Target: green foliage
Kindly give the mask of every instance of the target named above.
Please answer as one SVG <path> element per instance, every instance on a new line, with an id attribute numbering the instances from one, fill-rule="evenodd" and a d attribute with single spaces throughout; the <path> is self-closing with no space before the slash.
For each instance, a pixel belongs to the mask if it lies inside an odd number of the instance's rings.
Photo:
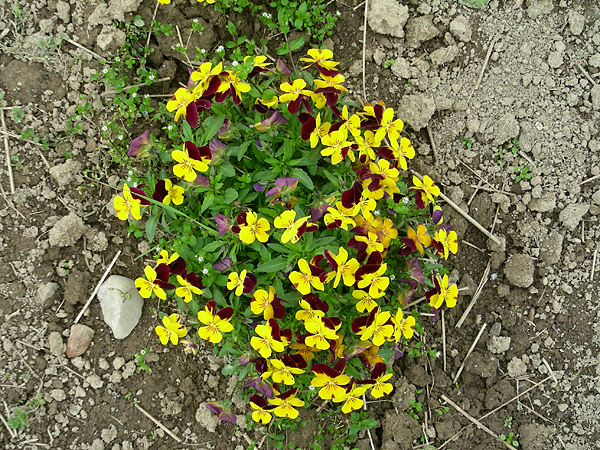
<path id="1" fill-rule="evenodd" d="M 462 145 L 469 149 L 472 147 L 472 140 L 467 138 L 466 138 L 462 140 Z"/>
<path id="2" fill-rule="evenodd" d="M 391 59 L 393 60 L 387 60 L 383 63 L 383 67 L 386 69 L 390 68 L 395 62 L 395 60 Z"/>
<path id="3" fill-rule="evenodd" d="M 12 415 L 7 418 L 7 422 L 10 428 L 15 429 L 24 429 L 30 425 L 28 414 L 36 410 L 40 406 L 46 404 L 41 394 L 37 396 L 32 398 L 27 401 L 24 407 L 17 407 L 13 408 Z"/>
<path id="4" fill-rule="evenodd" d="M 516 436 L 512 433 L 514 432 L 509 432 L 509 434 L 508 435 L 500 434 L 499 437 L 502 440 L 506 442 L 506 443 L 515 447 L 519 447 L 519 443 L 516 439 Z"/>
<path id="5" fill-rule="evenodd" d="M 515 182 L 518 183 L 525 179 L 529 179 L 531 178 L 531 174 L 529 172 L 530 169 L 528 165 L 527 165 L 522 168 L 518 166 L 514 168 L 516 173 Z"/>
<path id="6" fill-rule="evenodd" d="M 138 366 L 139 371 L 143 370 L 148 372 L 151 373 L 152 369 L 148 367 L 148 366 L 145 361 L 145 357 L 146 358 L 149 351 L 149 348 L 145 348 L 136 353 L 136 362 Z"/>

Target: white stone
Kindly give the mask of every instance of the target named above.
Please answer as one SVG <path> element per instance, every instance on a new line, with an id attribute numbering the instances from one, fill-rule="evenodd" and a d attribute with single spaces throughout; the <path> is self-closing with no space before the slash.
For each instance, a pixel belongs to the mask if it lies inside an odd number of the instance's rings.
<path id="1" fill-rule="evenodd" d="M 391 35 L 397 37 L 404 37 L 404 32 L 403 28 L 409 17 L 407 5 L 401 5 L 397 0 L 373 0 L 370 4 L 368 15 L 368 21 L 369 25 L 375 32 L 386 35 Z"/>
<path id="2" fill-rule="evenodd" d="M 140 319 L 142 312 L 144 301 L 135 287 L 134 281 L 128 278 L 117 275 L 112 275 L 101 286 L 97 294 L 100 302 L 105 322 L 111 328 L 116 339 L 123 339 L 129 335 Z"/>

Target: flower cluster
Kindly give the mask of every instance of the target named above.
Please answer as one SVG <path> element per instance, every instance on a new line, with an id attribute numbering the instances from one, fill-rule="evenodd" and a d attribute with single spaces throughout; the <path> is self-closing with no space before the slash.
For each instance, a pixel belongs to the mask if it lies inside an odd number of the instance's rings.
<path id="1" fill-rule="evenodd" d="M 149 206 L 150 241 L 160 225 L 171 256 L 163 249 L 155 267 L 146 266 L 145 277 L 135 281 L 142 297 L 174 298 L 180 314 L 165 315 L 156 331 L 163 345 L 186 336 L 185 317 L 197 331 L 185 344 L 187 349 L 203 340 L 222 346 L 222 353 L 232 357 L 232 366 L 245 375 L 253 421 L 267 423 L 275 416 L 295 418 L 311 392 L 339 404 L 345 414 L 362 407 L 365 392 L 377 399 L 392 392 L 391 367 L 421 327 L 417 323 L 419 308 L 408 311 L 407 304 L 417 291 L 424 292 L 432 310 L 456 305 L 458 290 L 440 265 L 422 264 L 423 259 L 446 259 L 457 252 L 457 235 L 444 221 L 436 199 L 441 191 L 429 177 L 408 177 L 408 165 L 416 154 L 409 140 L 402 135 L 403 124 L 384 103 L 366 104 L 353 113 L 344 98 L 344 80 L 330 50 L 311 49 L 303 59 L 303 72 L 293 75 L 282 61 L 270 65 L 264 56 L 249 58 L 227 69 L 222 62 L 207 62 L 191 73 L 187 88 L 179 88 L 167 105 L 175 120 L 184 119 L 182 146 L 166 155 L 146 154 L 172 162 L 177 183 L 150 173 L 136 191 L 124 185 L 123 196 L 115 199 L 115 210 L 121 220 L 141 218 L 141 206 Z M 146 184 L 155 188 L 146 193 Z"/>

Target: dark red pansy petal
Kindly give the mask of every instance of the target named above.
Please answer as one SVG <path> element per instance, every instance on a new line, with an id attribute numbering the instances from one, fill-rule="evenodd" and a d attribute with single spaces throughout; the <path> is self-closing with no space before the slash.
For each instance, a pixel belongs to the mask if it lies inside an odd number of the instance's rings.
<path id="1" fill-rule="evenodd" d="M 381 253 L 377 252 L 372 252 L 369 256 L 368 261 L 367 259 L 367 264 L 371 264 L 380 266 L 382 264 L 383 260 Z"/>
<path id="2" fill-rule="evenodd" d="M 157 275 L 156 279 L 165 282 L 167 282 L 169 278 L 170 271 L 169 267 L 166 264 L 162 263 L 157 266 L 155 270 Z"/>
<path id="3" fill-rule="evenodd" d="M 373 324 L 375 320 L 375 316 L 379 313 L 380 309 L 379 307 L 376 307 L 372 309 L 367 318 L 366 326 L 368 327 Z"/>
<path id="4" fill-rule="evenodd" d="M 407 264 L 411 274 L 411 277 L 415 280 L 420 284 L 424 285 L 425 281 L 422 269 L 418 260 L 418 258 L 413 258 L 409 260 L 408 259 Z"/>
<path id="5" fill-rule="evenodd" d="M 329 305 L 326 301 L 322 301 L 319 299 L 318 299 L 313 309 L 319 310 L 325 312 L 323 313 L 327 313 L 329 309 Z"/>
<path id="6" fill-rule="evenodd" d="M 281 303 L 280 299 L 276 297 L 275 297 L 271 305 L 273 308 L 274 314 L 274 318 L 276 319 L 280 319 L 284 317 L 285 315 L 285 309 Z M 291 341 L 291 334 L 289 340 L 287 341 Z"/>
<path id="7" fill-rule="evenodd" d="M 319 228 L 317 224 L 313 223 L 309 224 L 311 225 L 307 225 L 305 231 L 308 232 L 314 232 L 318 231 Z"/>
<path id="8" fill-rule="evenodd" d="M 262 408 L 264 408 L 267 406 L 267 402 L 265 398 L 256 394 L 253 394 L 249 399 L 249 401 L 253 403 Z"/>
<path id="9" fill-rule="evenodd" d="M 332 106 L 337 104 L 338 103 L 339 95 L 338 91 L 333 90 L 333 92 L 329 92 L 325 93 L 326 101 L 327 106 Z"/>
<path id="10" fill-rule="evenodd" d="M 307 96 L 301 96 L 301 102 L 304 106 L 308 113 L 312 114 L 313 112 L 313 110 L 310 102 Z"/>
<path id="11" fill-rule="evenodd" d="M 191 102 L 186 106 L 186 110 L 185 119 L 190 126 L 190 127 L 195 128 L 198 124 L 198 118 L 197 107 L 195 103 L 196 102 Z"/>
<path id="12" fill-rule="evenodd" d="M 372 372 L 371 377 L 372 380 L 376 380 L 386 373 L 387 367 L 385 363 L 380 362 L 376 364 L 375 365 Z"/>
<path id="13" fill-rule="evenodd" d="M 278 398 L 282 399 L 286 399 L 295 395 L 297 394 L 298 388 L 293 388 L 277 396 Z"/>
<path id="14" fill-rule="evenodd" d="M 220 103 L 224 102 L 225 100 L 229 95 L 230 91 L 228 89 L 227 91 L 219 93 L 215 93 L 215 94 L 214 98 L 215 102 Z"/>
<path id="15" fill-rule="evenodd" d="M 280 329 L 279 325 L 276 320 L 272 318 L 273 319 L 269 319 L 268 323 L 271 328 L 272 332 L 271 334 L 274 339 L 279 341 L 281 340 L 280 333 Z"/>
<path id="16" fill-rule="evenodd" d="M 302 124 L 301 132 L 301 136 L 302 140 L 307 141 L 311 138 L 310 137 L 311 133 L 315 130 L 316 126 L 316 121 L 313 116 L 309 116 L 311 117 Z M 307 113 L 303 113 L 301 114 L 305 114 Z"/>
<path id="17" fill-rule="evenodd" d="M 332 252 L 331 252 L 327 249 L 325 249 L 324 252 L 325 257 L 327 260 L 333 271 L 337 271 L 338 265 Z"/>
<path id="18" fill-rule="evenodd" d="M 258 373 L 261 374 L 265 372 L 268 369 L 268 365 L 266 359 L 262 357 L 257 357 L 254 361 L 255 368 Z"/>
<path id="19" fill-rule="evenodd" d="M 332 77 L 336 76 L 339 72 L 335 69 L 332 69 L 326 68 L 322 66 L 318 63 L 316 63 L 315 66 L 319 72 L 325 76 Z"/>
<path id="20" fill-rule="evenodd" d="M 197 276 L 195 273 L 190 273 L 185 276 L 186 281 L 192 285 L 200 289 L 204 287 L 202 283 L 202 277 Z"/>
<path id="21" fill-rule="evenodd" d="M 212 155 L 209 146 L 203 146 L 198 148 L 198 153 L 199 151 L 200 158 L 206 158 L 211 159 Z"/>
<path id="22" fill-rule="evenodd" d="M 154 193 L 152 194 L 152 198 L 157 201 L 162 202 L 165 197 L 166 197 L 168 193 L 165 186 L 166 186 L 165 181 L 166 180 L 160 180 L 156 182 Z"/>
<path id="23" fill-rule="evenodd" d="M 331 377 L 329 378 L 333 378 L 338 377 L 340 373 L 326 364 L 324 363 L 318 363 L 312 365 L 310 370 L 315 373 L 317 374 L 321 374 Z"/>
<path id="24" fill-rule="evenodd" d="M 352 332 L 356 334 L 360 332 L 362 328 L 364 328 L 368 325 L 366 325 L 368 317 L 369 316 L 360 316 L 353 321 L 351 326 Z"/>
<path id="25" fill-rule="evenodd" d="M 176 275 L 182 275 L 186 270 L 186 265 L 185 261 L 182 257 L 178 257 L 177 259 L 170 264 L 169 263 L 169 268 L 170 272 Z"/>
<path id="26" fill-rule="evenodd" d="M 194 143 L 190 141 L 185 141 L 184 145 L 189 154 L 190 158 L 197 160 L 201 160 L 201 156 L 199 152 L 198 148 Z"/>
<path id="27" fill-rule="evenodd" d="M 210 311 L 213 315 L 215 314 L 216 304 L 216 303 L 213 299 L 206 304 L 206 310 Z"/>
<path id="28" fill-rule="evenodd" d="M 335 330 L 335 327 L 336 325 L 332 319 L 336 319 L 335 318 L 331 318 L 323 317 L 321 319 L 324 326 L 329 329 L 331 330 Z"/>
<path id="29" fill-rule="evenodd" d="M 335 364 L 334 369 L 335 370 L 339 373 L 341 374 L 345 370 L 346 364 L 346 359 L 344 358 L 342 358 Z"/>
<path id="30" fill-rule="evenodd" d="M 311 271 L 311 274 L 318 277 L 325 273 L 325 270 L 317 266 L 310 264 L 309 263 L 309 267 Z"/>
<path id="31" fill-rule="evenodd" d="M 241 225 L 246 225 L 246 217 L 247 213 L 245 212 L 240 212 L 237 216 L 236 221 L 238 225 L 243 226 Z"/>
<path id="32" fill-rule="evenodd" d="M 282 337 L 286 339 L 289 342 L 293 341 L 292 340 L 292 333 L 291 329 L 287 328 L 283 330 L 281 330 L 280 334 L 280 338 Z"/>
<path id="33" fill-rule="evenodd" d="M 314 309 L 317 302 L 318 300 L 319 302 L 319 297 L 313 293 L 308 293 L 310 294 L 305 294 L 302 298 L 310 305 L 312 309 Z"/>
<path id="34" fill-rule="evenodd" d="M 221 81 L 218 76 L 214 76 L 212 77 L 211 77 L 207 87 L 203 93 L 202 96 L 204 98 L 215 93 L 219 87 L 221 83 Z"/>
<path id="35" fill-rule="evenodd" d="M 329 320 L 332 324 L 334 328 L 334 329 L 339 327 L 341 324 L 341 319 L 338 317 L 330 317 Z"/>
<path id="36" fill-rule="evenodd" d="M 303 96 L 301 96 L 296 99 L 288 103 L 288 112 L 290 112 L 292 114 L 296 114 L 298 111 L 301 105 L 301 97 Z"/>
<path id="37" fill-rule="evenodd" d="M 375 116 L 376 119 L 378 124 L 382 124 L 381 123 L 383 116 L 384 110 L 384 106 L 380 104 L 378 104 L 373 107 Z"/>
<path id="38" fill-rule="evenodd" d="M 391 148 L 384 146 L 377 148 L 377 153 L 381 156 L 385 158 L 390 160 L 394 160 L 395 156 L 393 150 Z"/>
<path id="39" fill-rule="evenodd" d="M 231 307 L 227 307 L 222 309 L 216 314 L 223 320 L 227 320 L 231 318 L 234 312 L 233 308 Z"/>
<path id="40" fill-rule="evenodd" d="M 140 185 L 139 187 L 130 187 L 130 191 L 133 198 L 140 201 L 141 206 L 147 206 L 151 204 L 148 200 L 143 197 L 145 197 L 149 196 L 148 195 L 143 189 L 140 188 L 144 185 Z"/>
<path id="41" fill-rule="evenodd" d="M 329 230 L 341 227 L 342 223 L 342 221 L 338 219 L 335 220 L 326 226 L 328 230 L 329 228 Z"/>
<path id="42" fill-rule="evenodd" d="M 415 190 L 415 205 L 420 209 L 425 209 L 425 202 L 426 196 L 424 192 L 425 191 L 420 190 L 416 189 L 418 190 Z"/>
<path id="43" fill-rule="evenodd" d="M 444 248 L 442 243 L 441 243 L 436 240 L 432 240 L 432 244 L 435 249 L 440 253 L 443 253 Z"/>
<path id="44" fill-rule="evenodd" d="M 298 114 L 298 120 L 303 124 L 305 123 L 312 118 L 314 121 L 314 117 L 310 114 L 306 112 L 305 112 Z M 316 121 L 315 119 L 315 123 L 316 125 Z"/>
<path id="45" fill-rule="evenodd" d="M 235 225 L 231 227 L 231 231 L 235 233 L 235 234 L 239 234 L 240 232 L 240 227 L 236 225 Z"/>
<path id="46" fill-rule="evenodd" d="M 346 208 L 351 208 L 356 205 L 360 201 L 363 189 L 361 184 L 358 181 L 353 184 L 352 188 L 349 189 L 343 192 L 341 197 L 342 205 Z"/>
<path id="47" fill-rule="evenodd" d="M 252 291 L 252 289 L 256 286 L 257 282 L 257 281 L 256 277 L 252 274 L 251 273 L 247 273 L 243 283 L 243 291 L 246 295 L 247 294 Z"/>
<path id="48" fill-rule="evenodd" d="M 236 106 L 240 104 L 241 102 L 241 98 L 238 94 L 238 93 L 232 85 L 230 88 L 230 92 L 234 103 Z"/>

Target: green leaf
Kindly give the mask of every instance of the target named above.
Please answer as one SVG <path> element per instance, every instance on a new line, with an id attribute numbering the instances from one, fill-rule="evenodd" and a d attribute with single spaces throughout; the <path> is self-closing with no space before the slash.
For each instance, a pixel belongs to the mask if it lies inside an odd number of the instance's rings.
<path id="1" fill-rule="evenodd" d="M 154 238 L 157 225 L 160 219 L 161 214 L 154 214 L 146 221 L 145 228 L 146 234 L 149 241 L 152 242 Z"/>
<path id="2" fill-rule="evenodd" d="M 223 245 L 224 245 L 224 241 L 220 240 L 216 240 L 218 241 L 214 241 L 205 246 L 204 246 L 202 250 L 207 253 L 215 251 Z"/>
<path id="3" fill-rule="evenodd" d="M 190 125 L 186 122 L 188 121 L 183 121 L 182 123 L 182 127 L 184 136 L 187 141 L 193 141 L 193 132 Z"/>
<path id="4" fill-rule="evenodd" d="M 235 200 L 238 198 L 238 193 L 235 189 L 231 188 L 227 188 L 225 192 L 223 200 L 225 204 L 230 204 Z"/>
<path id="5" fill-rule="evenodd" d="M 302 37 L 292 41 L 289 46 L 290 47 L 290 51 L 298 50 L 299 49 L 304 45 L 306 39 L 303 35 Z"/>
<path id="6" fill-rule="evenodd" d="M 245 141 L 235 150 L 237 151 L 232 152 L 232 155 L 235 155 L 239 161 L 242 159 L 248 148 L 252 143 L 252 141 Z"/>
<path id="7" fill-rule="evenodd" d="M 214 195 L 211 191 L 210 193 L 208 193 L 204 199 L 200 212 L 201 214 L 207 209 L 211 206 L 214 200 Z"/>
<path id="8" fill-rule="evenodd" d="M 220 165 L 219 164 L 220 169 L 220 173 L 221 173 L 226 177 L 231 177 L 235 176 L 235 170 L 233 166 L 229 163 L 224 163 Z"/>
<path id="9" fill-rule="evenodd" d="M 288 254 L 292 252 L 293 251 L 283 245 L 275 243 L 270 243 L 269 242 L 268 247 L 280 253 Z"/>
<path id="10" fill-rule="evenodd" d="M 279 257 L 272 260 L 258 265 L 257 271 L 261 272 L 272 273 L 281 271 L 287 267 L 288 263 L 287 258 Z"/>
<path id="11" fill-rule="evenodd" d="M 291 177 L 299 178 L 299 181 L 310 190 L 314 190 L 314 185 L 309 175 L 302 169 L 298 168 L 295 168 L 291 170 Z"/>
<path id="12" fill-rule="evenodd" d="M 203 141 L 204 143 L 208 143 L 216 134 L 223 124 L 225 120 L 226 116 L 222 115 L 217 117 L 211 116 L 207 117 L 207 118 L 203 123 L 204 132 Z M 183 125 L 188 124 L 184 120 Z"/>

